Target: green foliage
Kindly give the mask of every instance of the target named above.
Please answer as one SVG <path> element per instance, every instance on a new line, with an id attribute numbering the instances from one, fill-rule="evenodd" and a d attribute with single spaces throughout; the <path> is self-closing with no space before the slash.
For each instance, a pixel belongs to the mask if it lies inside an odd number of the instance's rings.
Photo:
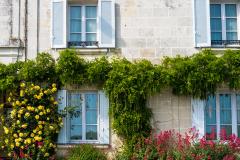
<path id="1" fill-rule="evenodd" d="M 130 154 L 137 139 L 148 135 L 151 129 L 150 120 L 152 112 L 146 105 L 148 97 L 157 92 L 160 92 L 162 88 L 167 87 L 172 88 L 172 92 L 177 95 L 185 95 L 197 97 L 204 99 L 210 94 L 214 94 L 219 86 L 228 85 L 230 89 L 240 89 L 240 51 L 234 51 L 228 50 L 221 56 L 217 56 L 210 50 L 206 50 L 194 55 L 187 57 L 182 57 L 178 56 L 174 58 L 166 57 L 160 65 L 153 65 L 150 61 L 146 60 L 131 62 L 125 59 L 113 59 L 110 61 L 105 57 L 98 58 L 90 62 L 78 56 L 75 50 L 65 50 L 61 52 L 56 64 L 52 57 L 47 53 L 38 54 L 37 60 L 31 60 L 24 62 L 20 62 L 8 65 L 0 64 L 0 89 L 3 93 L 7 91 L 18 89 L 18 85 L 22 81 L 40 83 L 46 83 L 57 82 L 58 86 L 69 84 L 86 85 L 96 85 L 100 88 L 104 88 L 110 99 L 110 112 L 112 119 L 112 124 L 113 128 L 117 134 L 125 139 L 125 148 L 128 148 Z"/>
<path id="2" fill-rule="evenodd" d="M 95 148 L 91 145 L 83 144 L 85 145 L 80 145 L 75 147 L 70 150 L 70 154 L 68 158 L 66 159 L 71 160 L 107 160 L 107 158 L 105 154 L 101 151 L 99 149 Z"/>

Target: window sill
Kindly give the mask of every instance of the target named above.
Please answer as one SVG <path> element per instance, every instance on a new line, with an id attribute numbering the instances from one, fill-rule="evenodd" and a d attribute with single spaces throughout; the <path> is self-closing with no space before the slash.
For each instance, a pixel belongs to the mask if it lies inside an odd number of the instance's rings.
<path id="1" fill-rule="evenodd" d="M 107 149 L 111 148 L 111 146 L 107 144 L 103 144 L 91 143 L 74 143 L 76 144 L 71 143 L 69 144 L 57 144 L 57 148 L 62 149 L 68 149 L 76 147 L 77 145 L 86 144 L 90 144 L 97 148 L 102 149 Z"/>

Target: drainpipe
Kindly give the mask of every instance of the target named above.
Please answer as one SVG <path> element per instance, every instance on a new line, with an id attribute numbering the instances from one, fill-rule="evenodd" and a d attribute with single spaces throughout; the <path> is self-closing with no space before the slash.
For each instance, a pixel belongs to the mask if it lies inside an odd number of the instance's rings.
<path id="1" fill-rule="evenodd" d="M 18 19 L 18 44 L 19 42 L 18 46 L 19 44 L 18 49 L 17 61 L 18 63 L 19 58 L 21 43 L 20 37 L 21 27 L 21 0 L 19 0 L 19 9 L 18 7 L 19 11 L 18 16 L 19 14 Z"/>
<path id="2" fill-rule="evenodd" d="M 28 53 L 27 51 L 28 45 L 28 0 L 25 0 L 25 40 L 24 38 L 25 44 L 25 62 L 27 59 L 28 54 L 27 56 Z"/>
<path id="3" fill-rule="evenodd" d="M 37 55 L 39 52 L 39 37 L 40 23 L 40 0 L 37 0 Z"/>

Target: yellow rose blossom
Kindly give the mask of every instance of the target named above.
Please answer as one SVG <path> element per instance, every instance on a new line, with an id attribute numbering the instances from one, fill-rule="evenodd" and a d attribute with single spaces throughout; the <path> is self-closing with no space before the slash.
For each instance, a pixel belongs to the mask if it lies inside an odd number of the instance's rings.
<path id="1" fill-rule="evenodd" d="M 39 115 L 36 115 L 35 118 L 37 121 L 39 119 Z"/>
<path id="2" fill-rule="evenodd" d="M 27 103 L 24 101 L 22 101 L 21 104 L 24 105 Z"/>
<path id="3" fill-rule="evenodd" d="M 34 98 L 37 98 L 39 96 L 35 95 L 34 94 Z"/>
<path id="4" fill-rule="evenodd" d="M 40 96 L 42 97 L 43 95 L 42 91 L 39 95 Z"/>
<path id="5" fill-rule="evenodd" d="M 35 108 L 35 112 L 38 112 L 40 110 L 36 109 Z"/>
<path id="6" fill-rule="evenodd" d="M 9 133 L 9 129 L 8 128 L 4 126 L 4 128 L 3 126 L 5 134 L 8 134 Z"/>
<path id="7" fill-rule="evenodd" d="M 57 105 L 59 103 L 56 101 L 55 100 L 54 105 Z"/>
<path id="8" fill-rule="evenodd" d="M 57 91 L 57 88 L 55 87 L 50 90 L 53 92 L 53 93 Z"/>
<path id="9" fill-rule="evenodd" d="M 26 138 L 28 139 L 26 140 L 28 144 L 31 144 L 31 139 L 30 138 Z"/>
<path id="10" fill-rule="evenodd" d="M 11 102 L 11 97 L 9 97 L 8 100 L 8 102 Z"/>
<path id="11" fill-rule="evenodd" d="M 9 140 L 7 139 L 5 139 L 5 143 L 8 144 Z"/>
<path id="12" fill-rule="evenodd" d="M 38 126 L 41 130 L 43 127 L 42 125 L 38 125 Z"/>
<path id="13" fill-rule="evenodd" d="M 20 97 L 23 97 L 24 95 L 24 91 L 22 90 L 20 90 Z"/>
<path id="14" fill-rule="evenodd" d="M 18 118 L 21 118 L 21 114 L 18 114 Z"/>
<path id="15" fill-rule="evenodd" d="M 18 123 L 16 124 L 20 124 L 20 120 L 15 121 Z"/>
<path id="16" fill-rule="evenodd" d="M 42 121 L 39 121 L 38 124 L 42 124 Z"/>
<path id="17" fill-rule="evenodd" d="M 24 149 L 24 146 L 19 147 L 22 149 Z"/>
<path id="18" fill-rule="evenodd" d="M 21 83 L 20 86 L 20 87 L 24 88 L 26 86 L 25 83 Z"/>
<path id="19" fill-rule="evenodd" d="M 12 150 L 14 148 L 14 144 L 12 144 L 10 146 Z"/>
<path id="20" fill-rule="evenodd" d="M 34 111 L 34 107 L 31 107 L 31 111 Z"/>
<path id="21" fill-rule="evenodd" d="M 44 94 L 48 94 L 48 90 L 47 92 L 45 89 Z"/>
<path id="22" fill-rule="evenodd" d="M 21 109 L 17 112 L 20 114 L 23 114 L 24 111 Z"/>
<path id="23" fill-rule="evenodd" d="M 23 139 L 22 138 L 18 138 L 18 142 L 22 142 Z"/>
<path id="24" fill-rule="evenodd" d="M 10 158 L 12 154 L 10 153 L 8 153 L 8 155 Z"/>
<path id="25" fill-rule="evenodd" d="M 14 138 L 17 138 L 19 136 L 15 133 L 13 134 Z"/>
<path id="26" fill-rule="evenodd" d="M 31 111 L 31 106 L 27 106 L 27 110 Z"/>
<path id="27" fill-rule="evenodd" d="M 48 122 L 50 119 L 48 116 L 47 118 Z"/>
<path id="28" fill-rule="evenodd" d="M 41 96 L 37 96 L 37 98 L 39 101 L 42 97 Z"/>
<path id="29" fill-rule="evenodd" d="M 23 133 L 19 133 L 19 137 L 23 137 L 25 135 Z"/>
<path id="30" fill-rule="evenodd" d="M 39 90 L 40 88 L 40 86 L 34 86 L 34 89 Z"/>
<path id="31" fill-rule="evenodd" d="M 40 110 L 42 110 L 44 107 L 45 106 L 39 105 L 38 108 Z"/>
<path id="32" fill-rule="evenodd" d="M 56 83 L 53 83 L 52 86 L 54 88 L 56 88 Z"/>
<path id="33" fill-rule="evenodd" d="M 39 131 L 38 134 L 41 135 L 42 133 L 42 131 Z"/>
<path id="34" fill-rule="evenodd" d="M 30 113 L 28 111 L 26 114 L 25 112 L 25 117 L 29 117 L 30 115 Z"/>
<path id="35" fill-rule="evenodd" d="M 28 125 L 27 124 L 23 124 L 22 127 L 22 128 L 26 129 Z"/>
<path id="36" fill-rule="evenodd" d="M 16 101 L 16 105 L 20 106 L 21 105 L 20 101 Z"/>
<path id="37" fill-rule="evenodd" d="M 43 114 L 43 112 L 40 112 L 39 115 L 42 116 Z"/>
<path id="38" fill-rule="evenodd" d="M 46 110 L 48 114 L 51 110 L 49 109 L 48 109 Z"/>
<path id="39" fill-rule="evenodd" d="M 49 127 L 52 131 L 54 128 L 53 126 L 49 126 Z"/>
<path id="40" fill-rule="evenodd" d="M 35 136 L 34 133 L 30 133 L 32 134 L 29 136 L 34 137 Z"/>
<path id="41" fill-rule="evenodd" d="M 45 153 L 44 156 L 44 157 L 48 157 L 49 155 L 49 153 Z"/>

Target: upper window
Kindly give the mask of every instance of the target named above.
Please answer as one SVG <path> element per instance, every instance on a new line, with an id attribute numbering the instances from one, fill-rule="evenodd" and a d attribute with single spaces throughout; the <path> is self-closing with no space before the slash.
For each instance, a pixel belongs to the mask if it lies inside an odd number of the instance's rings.
<path id="1" fill-rule="evenodd" d="M 212 45 L 234 45 L 239 44 L 238 37 L 238 26 L 237 9 L 237 5 L 235 4 L 211 4 L 210 7 L 210 14 L 211 42 Z"/>
<path id="2" fill-rule="evenodd" d="M 213 135 L 213 133 L 216 133 L 214 138 L 220 138 L 219 135 L 221 131 L 225 131 L 227 135 L 236 134 L 239 138 L 240 136 L 240 94 L 218 94 L 215 96 L 210 96 L 208 97 L 205 109 L 205 127 L 206 135 Z"/>
<path id="3" fill-rule="evenodd" d="M 96 46 L 98 45 L 97 38 L 97 7 L 95 6 L 70 6 L 69 8 L 70 12 L 69 25 L 69 38 L 68 45 L 71 46 Z"/>
<path id="4" fill-rule="evenodd" d="M 81 48 L 85 47 L 94 48 L 115 48 L 115 0 L 95 0 L 91 1 L 83 0 L 52 0 L 52 12 L 51 17 L 52 23 L 51 27 L 52 31 L 51 39 L 52 37 L 52 48 L 63 48 L 74 47 Z"/>

